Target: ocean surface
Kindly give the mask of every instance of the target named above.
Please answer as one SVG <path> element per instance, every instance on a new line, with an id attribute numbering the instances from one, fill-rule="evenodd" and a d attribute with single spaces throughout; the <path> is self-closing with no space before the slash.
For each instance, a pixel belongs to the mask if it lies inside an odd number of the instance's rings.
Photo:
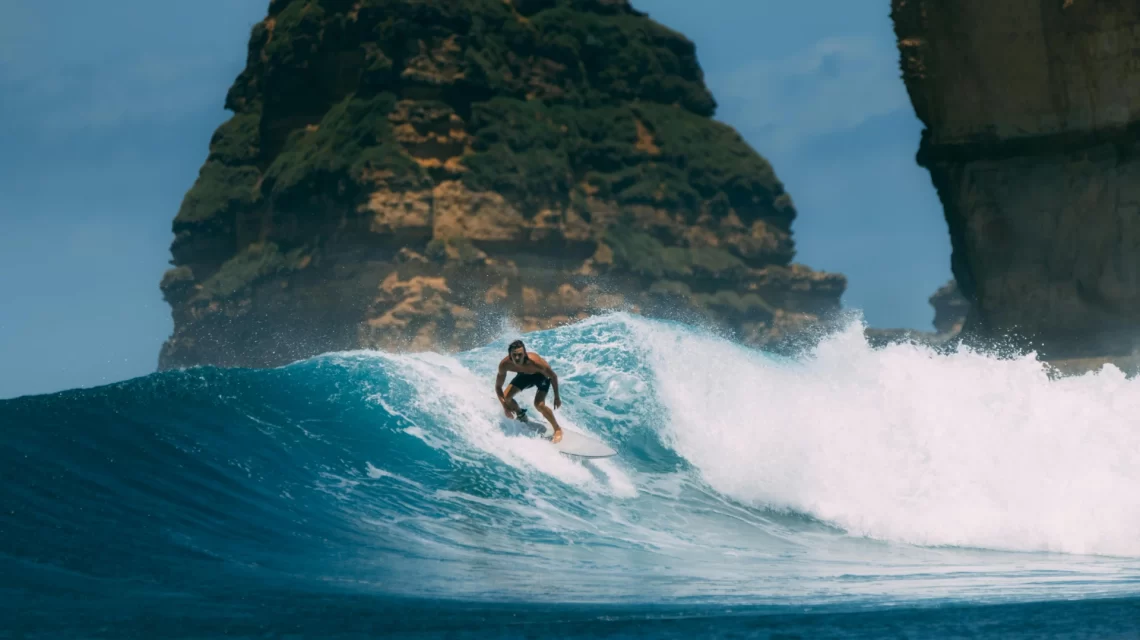
<path id="1" fill-rule="evenodd" d="M 870 350 L 857 322 L 795 359 L 741 347 L 701 329 L 617 313 L 525 337 L 529 348 L 548 358 L 561 377 L 563 426 L 594 435 L 620 450 L 615 458 L 587 462 L 560 455 L 545 442 L 504 432 L 493 390 L 496 366 L 514 335 L 459 355 L 358 352 L 329 354 L 271 370 L 199 368 L 161 373 L 102 387 L 0 401 L 0 638 L 547 637 L 668 638 L 1140 638 L 1140 383 L 1114 370 L 1052 381 L 1034 357 L 1003 359 L 967 351 L 943 356 L 913 345 Z"/>

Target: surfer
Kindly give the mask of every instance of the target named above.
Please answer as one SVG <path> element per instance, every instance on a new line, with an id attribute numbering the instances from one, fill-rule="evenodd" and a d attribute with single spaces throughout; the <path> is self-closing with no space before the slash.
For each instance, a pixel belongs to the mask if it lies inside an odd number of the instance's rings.
<path id="1" fill-rule="evenodd" d="M 557 375 L 543 358 L 536 354 L 528 353 L 522 341 L 517 339 L 508 346 L 508 356 L 500 362 L 496 382 L 496 393 L 507 417 L 526 421 L 525 410 L 520 408 L 513 396 L 519 392 L 532 386 L 537 387 L 533 405 L 549 422 L 554 430 L 552 442 L 557 443 L 562 439 L 562 430 L 555 419 L 553 410 L 544 403 L 548 390 L 553 387 L 554 395 L 553 408 L 558 409 L 561 405 Z M 504 391 L 503 386 L 508 371 L 517 373 Z"/>

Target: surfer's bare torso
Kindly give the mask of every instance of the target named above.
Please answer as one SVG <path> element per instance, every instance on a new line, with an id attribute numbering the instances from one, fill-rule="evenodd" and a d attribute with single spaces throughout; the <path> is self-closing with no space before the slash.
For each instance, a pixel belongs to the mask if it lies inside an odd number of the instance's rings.
<path id="1" fill-rule="evenodd" d="M 553 372 L 548 363 L 539 355 L 532 352 L 527 354 L 527 360 L 520 364 L 513 362 L 510 356 L 504 357 L 499 366 L 501 371 L 514 372 L 528 374 L 541 374 L 545 377 L 550 378 Z"/>
<path id="2" fill-rule="evenodd" d="M 496 381 L 496 394 L 503 407 L 505 415 L 510 418 L 524 418 L 525 411 L 521 410 L 514 398 L 517 393 L 532 386 L 536 387 L 534 406 L 550 423 L 554 430 L 552 441 L 558 443 L 562 437 L 562 431 L 555 418 L 552 408 L 546 405 L 545 400 L 549 390 L 553 388 L 554 396 L 553 409 L 560 408 L 561 404 L 557 375 L 546 360 L 537 354 L 527 352 L 521 341 L 515 341 L 509 347 L 508 356 L 499 363 Z M 504 390 L 503 385 L 509 372 L 517 373 Z"/>

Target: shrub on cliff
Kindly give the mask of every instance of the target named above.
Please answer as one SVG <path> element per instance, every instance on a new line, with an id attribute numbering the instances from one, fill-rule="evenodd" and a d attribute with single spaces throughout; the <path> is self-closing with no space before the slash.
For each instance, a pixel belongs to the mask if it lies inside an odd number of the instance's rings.
<path id="1" fill-rule="evenodd" d="M 301 268 L 306 262 L 303 248 L 297 248 L 283 253 L 275 243 L 255 243 L 247 247 L 228 261 L 215 273 L 203 283 L 197 295 L 200 299 L 226 299 L 241 293 L 259 280 L 270 276 L 288 273 Z"/>
<path id="2" fill-rule="evenodd" d="M 266 171 L 262 191 L 286 201 L 296 198 L 299 194 L 320 193 L 336 196 L 350 190 L 349 199 L 362 198 L 362 184 L 380 176 L 390 187 L 406 189 L 422 188 L 430 183 L 420 168 L 394 139 L 388 117 L 395 105 L 395 96 L 385 93 L 369 98 L 359 98 L 352 96 L 333 106 L 317 126 L 296 130 L 287 140 L 281 152 Z"/>

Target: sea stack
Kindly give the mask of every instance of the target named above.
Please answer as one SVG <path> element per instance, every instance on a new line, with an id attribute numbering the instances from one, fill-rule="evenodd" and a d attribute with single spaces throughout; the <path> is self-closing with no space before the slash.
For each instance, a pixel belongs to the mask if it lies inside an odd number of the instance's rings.
<path id="1" fill-rule="evenodd" d="M 926 127 L 918 154 L 918 163 L 928 168 L 944 209 L 953 249 L 952 271 L 970 309 L 962 336 L 982 342 L 1015 343 L 1034 350 L 1047 359 L 1127 356 L 1137 348 L 1140 322 L 1140 158 L 1136 154 L 1140 124 L 1140 67 L 1135 49 L 1140 39 L 1140 2 L 1116 0 L 892 0 L 903 77 L 917 114 Z"/>
<path id="2" fill-rule="evenodd" d="M 252 29 L 246 66 L 224 101 L 233 116 L 214 133 L 205 164 L 173 223 L 172 265 L 160 286 L 173 311 L 174 332 L 161 351 L 160 368 L 196 365 L 271 367 L 320 353 L 345 349 L 448 350 L 476 347 L 502 332 L 504 318 L 523 331 L 549 328 L 610 309 L 706 322 L 754 345 L 772 344 L 837 309 L 845 278 L 795 264 L 791 225 L 797 212 L 772 167 L 731 128 L 712 119 L 717 104 L 704 83 L 693 43 L 620 0 L 273 0 L 266 19 Z"/>

